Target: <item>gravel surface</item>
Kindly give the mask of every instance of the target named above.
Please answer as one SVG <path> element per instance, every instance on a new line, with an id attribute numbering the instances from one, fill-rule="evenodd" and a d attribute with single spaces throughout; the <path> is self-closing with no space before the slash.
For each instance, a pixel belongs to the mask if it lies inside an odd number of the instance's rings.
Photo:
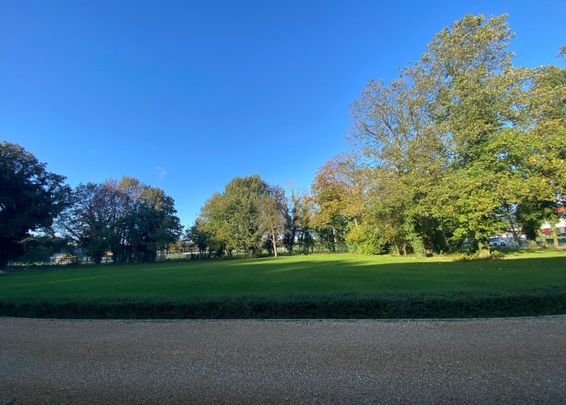
<path id="1" fill-rule="evenodd" d="M 52 320 L 0 318 L 0 404 L 39 403 L 212 403 L 437 403 L 441 402 L 476 403 L 566 403 L 566 316 L 544 318 L 441 321 L 331 321 L 327 320 L 289 321 L 148 321 Z"/>

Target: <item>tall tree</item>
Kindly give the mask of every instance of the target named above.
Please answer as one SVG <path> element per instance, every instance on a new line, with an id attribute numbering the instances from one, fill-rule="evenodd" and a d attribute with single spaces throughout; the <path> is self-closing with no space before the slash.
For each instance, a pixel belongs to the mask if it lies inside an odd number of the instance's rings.
<path id="1" fill-rule="evenodd" d="M 269 186 L 260 176 L 248 176 L 246 177 L 236 177 L 226 185 L 223 195 L 225 202 L 226 225 L 229 230 L 228 235 L 232 245 L 254 256 L 260 252 L 262 234 L 259 231 L 258 221 L 259 209 L 259 203 L 269 192 Z"/>
<path id="2" fill-rule="evenodd" d="M 564 203 L 566 191 L 566 70 L 553 66 L 547 66 L 533 70 L 533 79 L 528 94 L 527 123 L 528 140 L 521 142 L 519 150 L 523 153 L 518 166 L 532 178 L 538 179 L 539 190 L 524 197 L 518 205 L 518 220 L 527 234 L 527 238 L 534 240 L 538 233 L 545 244 L 545 236 L 538 232 L 543 222 L 548 222 L 551 226 L 554 247 L 558 247 L 558 237 L 555 225 L 558 219 L 556 212 Z"/>
<path id="3" fill-rule="evenodd" d="M 446 151 L 445 140 L 434 124 L 427 108 L 427 97 L 423 90 L 415 85 L 410 77 L 404 75 L 387 86 L 383 82 L 371 81 L 353 108 L 355 123 L 355 138 L 368 167 L 365 171 L 366 189 L 365 225 L 350 236 L 350 239 L 373 250 L 382 250 L 391 245 L 396 253 L 437 248 L 435 233 L 437 229 L 423 203 L 432 185 L 437 183 L 443 174 L 447 155 Z M 369 232 L 368 223 L 372 223 L 378 232 Z M 379 244 L 366 239 L 377 237 L 381 240 Z"/>
<path id="4" fill-rule="evenodd" d="M 314 246 L 315 241 L 314 236 L 314 218 L 316 210 L 314 201 L 311 195 L 303 194 L 296 196 L 295 195 L 294 208 L 296 212 L 297 243 L 303 254 L 307 254 L 311 252 Z"/>
<path id="5" fill-rule="evenodd" d="M 111 185 L 119 191 L 125 194 L 129 202 L 130 208 L 123 220 L 126 225 L 127 236 L 126 245 L 129 251 L 128 261 L 139 261 L 143 262 L 154 261 L 157 251 L 166 249 L 168 245 L 178 240 L 182 231 L 179 219 L 176 215 L 174 200 L 161 189 L 144 185 L 135 178 L 125 177 L 117 183 Z"/>
<path id="6" fill-rule="evenodd" d="M 265 234 L 271 243 L 274 257 L 278 258 L 277 243 L 280 235 L 282 235 L 285 229 L 286 219 L 285 215 L 287 211 L 285 201 L 285 195 L 283 191 L 280 187 L 274 186 L 276 187 L 271 187 L 269 192 L 267 195 L 263 196 L 259 203 L 258 226 L 259 232 Z"/>
<path id="7" fill-rule="evenodd" d="M 316 229 L 319 239 L 327 246 L 330 251 L 335 251 L 338 245 L 343 245 L 348 226 L 348 221 L 347 210 L 349 201 L 349 192 L 348 185 L 339 178 L 339 173 L 337 169 L 340 161 L 334 160 L 325 164 L 318 172 L 312 185 L 313 200 L 316 204 L 318 208 L 313 219 L 313 225 Z"/>
<path id="8" fill-rule="evenodd" d="M 18 145 L 6 142 L 0 142 L 0 268 L 5 266 L 8 260 L 14 259 L 21 255 L 24 251 L 21 241 L 30 235 L 30 232 L 42 228 L 51 226 L 54 219 L 67 203 L 68 186 L 64 185 L 64 177 L 47 171 L 45 163 L 40 163 L 35 156 Z"/>
<path id="9" fill-rule="evenodd" d="M 284 215 L 285 219 L 285 225 L 284 229 L 283 242 L 289 254 L 292 255 L 297 241 L 298 225 L 298 197 L 292 189 L 286 208 Z"/>
<path id="10" fill-rule="evenodd" d="M 524 122 L 529 74 L 525 69 L 513 69 L 509 45 L 512 35 L 506 21 L 506 15 L 487 19 L 483 16 L 467 15 L 435 36 L 420 62 L 409 71 L 419 88 L 424 88 L 429 94 L 429 108 L 435 127 L 444 133 L 449 141 L 450 155 L 450 171 L 443 179 L 434 198 L 437 203 L 436 213 L 444 220 L 452 223 L 455 237 L 460 239 L 466 237 L 477 239 L 481 247 L 488 248 L 488 237 L 503 231 L 509 224 L 501 214 L 503 208 L 517 205 L 520 193 L 515 188 L 519 183 L 518 179 L 524 174 L 516 171 L 512 161 L 515 154 L 513 147 L 523 141 L 528 141 L 528 134 L 521 130 Z"/>
<path id="11" fill-rule="evenodd" d="M 260 203 L 264 197 L 269 196 L 269 185 L 258 176 L 248 176 L 246 177 L 236 177 L 227 184 L 222 194 L 218 193 L 212 196 L 205 204 L 201 210 L 199 220 L 203 229 L 210 237 L 210 241 L 218 245 L 217 247 L 227 251 L 229 255 L 236 249 L 255 256 L 261 251 L 263 235 L 259 228 L 258 218 L 260 210 Z"/>
<path id="12" fill-rule="evenodd" d="M 520 226 L 535 228 L 554 211 L 543 208 L 560 205 L 564 190 L 565 100 L 564 71 L 553 67 L 534 70 L 513 68 L 509 42 L 512 37 L 505 16 L 491 17 L 467 15 L 434 37 L 420 61 L 403 71 L 400 77 L 387 85 L 380 81 L 371 81 L 353 107 L 358 166 L 364 167 L 361 205 L 346 199 L 353 194 L 350 188 L 336 181 L 337 165 L 330 163 L 321 169 L 313 191 L 319 202 L 318 219 L 338 218 L 337 212 L 349 223 L 348 243 L 373 251 L 392 246 L 395 251 L 431 252 L 454 248 L 467 238 L 478 241 L 480 248 L 488 249 L 488 237 L 508 229 L 519 239 Z M 355 221 L 346 213 L 351 206 L 363 207 L 360 218 Z M 352 228 L 351 222 L 360 224 Z"/>
<path id="13" fill-rule="evenodd" d="M 112 189 L 102 184 L 88 183 L 77 186 L 71 197 L 71 204 L 57 219 L 59 230 L 76 245 L 84 249 L 86 255 L 92 258 L 95 264 L 100 264 L 106 252 L 113 248 L 112 239 L 118 217 L 118 207 L 112 203 L 116 200 Z"/>

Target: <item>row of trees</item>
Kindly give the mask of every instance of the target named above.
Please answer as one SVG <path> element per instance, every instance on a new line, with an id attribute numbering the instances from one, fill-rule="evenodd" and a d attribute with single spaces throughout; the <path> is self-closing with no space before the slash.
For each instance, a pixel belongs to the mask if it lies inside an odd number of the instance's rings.
<path id="1" fill-rule="evenodd" d="M 354 152 L 335 157 L 320 169 L 312 185 L 311 194 L 287 200 L 280 188 L 269 186 L 258 177 L 237 178 L 227 185 L 223 194 L 214 195 L 206 204 L 187 237 L 203 252 L 231 253 L 235 250 L 255 254 L 269 241 L 268 248 L 276 253 L 277 240 L 292 253 L 294 243 L 300 243 L 306 252 L 316 243 L 332 251 L 345 248 L 366 253 L 427 254 L 468 249 L 489 252 L 489 237 L 508 231 L 519 241 L 523 232 L 531 242 L 540 236 L 542 222 L 555 224 L 566 190 L 566 70 L 551 66 L 529 69 L 513 67 L 509 43 L 512 36 L 504 16 L 490 18 L 468 15 L 435 36 L 420 60 L 402 71 L 397 79 L 388 84 L 371 80 L 353 106 L 354 128 L 353 134 Z"/>
<path id="2" fill-rule="evenodd" d="M 168 245 L 177 241 L 182 231 L 181 225 L 175 209 L 173 199 L 165 194 L 161 189 L 148 186 L 131 177 L 124 177 L 119 181 L 107 181 L 101 184 L 89 183 L 80 185 L 72 192 L 68 207 L 61 212 L 55 223 L 57 231 L 75 245 L 83 248 L 86 254 L 98 265 L 107 251 L 112 252 L 114 263 L 153 262 L 158 251 L 165 250 Z"/>
<path id="3" fill-rule="evenodd" d="M 426 254 L 458 250 L 465 246 L 487 252 L 489 237 L 507 230 L 513 233 L 518 241 L 520 232 L 535 241 L 544 220 L 554 225 L 558 209 L 563 209 L 566 192 L 566 70 L 552 65 L 531 69 L 513 67 L 509 43 L 512 37 L 505 16 L 488 18 L 469 14 L 435 36 L 420 60 L 403 70 L 398 78 L 390 83 L 371 80 L 352 108 L 354 120 L 353 152 L 336 157 L 319 169 L 309 194 L 286 196 L 280 187 L 268 184 L 258 176 L 235 178 L 205 203 L 195 224 L 185 232 L 183 240 L 199 250 L 202 256 L 242 253 L 257 255 L 266 250 L 277 256 L 278 247 L 284 246 L 288 252 L 310 252 L 316 244 L 331 251 L 346 248 L 366 253 Z M 0 266 L 24 253 L 26 245 L 47 249 L 65 240 L 85 251 L 98 264 L 107 250 L 112 252 L 114 262 L 153 261 L 157 253 L 178 241 L 183 232 L 172 199 L 161 190 L 128 177 L 99 184 L 88 183 L 71 190 L 62 176 L 47 172 L 46 166 L 18 145 L 0 142 Z M 30 238 L 30 231 L 41 231 L 52 239 Z"/>
<path id="4" fill-rule="evenodd" d="M 312 249 L 314 241 L 311 221 L 313 204 L 308 196 L 292 196 L 289 200 L 281 187 L 269 185 L 258 176 L 237 177 L 227 184 L 223 193 L 214 194 L 204 205 L 199 216 L 186 235 L 186 239 L 199 249 L 200 255 L 209 257 L 213 252 L 217 257 L 226 254 L 231 256 L 236 251 L 256 256 L 266 249 L 277 258 L 278 247 L 283 244 L 288 252 L 292 254 L 297 244 L 305 254 Z"/>
<path id="5" fill-rule="evenodd" d="M 566 70 L 553 66 L 530 69 L 513 67 L 509 43 L 512 36 L 504 16 L 490 18 L 468 15 L 434 37 L 420 61 L 403 70 L 399 78 L 388 84 L 381 81 L 371 81 L 353 106 L 355 153 L 336 157 L 320 170 L 313 185 L 313 196 L 318 208 L 318 225 L 326 224 L 327 232 L 357 250 L 369 253 L 392 251 L 398 253 L 451 251 L 461 248 L 465 240 L 475 243 L 474 249 L 487 250 L 489 237 L 508 230 L 518 239 L 522 231 L 531 240 L 535 239 L 543 222 L 556 223 L 556 212 L 563 204 L 566 191 Z"/>
<path id="6" fill-rule="evenodd" d="M 101 184 L 81 184 L 73 190 L 66 184 L 63 176 L 48 172 L 44 163 L 40 163 L 33 155 L 18 145 L 2 142 L 0 146 L 0 267 L 4 267 L 8 261 L 22 256 L 28 260 L 37 260 L 63 248 L 80 249 L 96 263 L 100 263 L 106 252 L 112 252 L 114 263 L 154 261 L 157 252 L 164 249 L 180 237 L 182 230 L 174 205 L 174 201 L 160 189 L 145 185 L 135 178 L 125 177 L 118 181 L 107 181 Z"/>

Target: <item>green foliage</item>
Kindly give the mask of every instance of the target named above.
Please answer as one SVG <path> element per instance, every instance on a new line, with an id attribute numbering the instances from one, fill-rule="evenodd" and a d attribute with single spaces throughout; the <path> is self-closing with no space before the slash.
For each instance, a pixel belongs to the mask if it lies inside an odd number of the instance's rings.
<path id="1" fill-rule="evenodd" d="M 291 195 L 289 201 L 280 187 L 268 185 L 260 176 L 236 177 L 205 203 L 195 224 L 185 233 L 185 242 L 197 248 L 201 257 L 242 255 L 259 256 L 266 250 L 276 255 L 282 245 L 290 252 L 312 253 L 315 249 L 333 252 L 347 248 L 361 253 L 428 256 L 448 252 L 466 252 L 465 258 L 491 258 L 499 254 L 489 249 L 489 238 L 505 231 L 514 235 L 516 242 L 523 232 L 533 246 L 538 237 L 547 248 L 546 236 L 541 234 L 541 224 L 550 222 L 554 248 L 558 246 L 558 234 L 554 225 L 565 206 L 566 184 L 566 70 L 552 65 L 529 69 L 514 66 L 509 46 L 512 36 L 505 15 L 487 18 L 468 14 L 434 36 L 419 61 L 402 70 L 400 76 L 389 83 L 372 79 L 353 105 L 355 152 L 336 157 L 321 167 L 313 182 L 310 195 Z M 62 177 L 47 172 L 44 165 L 18 146 L 0 143 L 0 267 L 23 252 L 22 240 L 42 227 L 49 227 L 59 212 L 58 229 L 99 264 L 107 251 L 112 251 L 116 262 L 152 262 L 158 253 L 177 241 L 182 231 L 171 196 L 129 177 L 100 184 L 89 183 L 78 186 L 68 199 Z M 186 245 L 179 243 L 175 250 L 182 250 Z"/>
<path id="2" fill-rule="evenodd" d="M 482 251 L 470 253 L 458 253 L 452 256 L 451 257 L 453 261 L 458 262 L 466 262 L 484 260 L 497 260 L 505 258 L 505 253 L 499 250 L 494 250 L 487 254 Z"/>
<path id="3" fill-rule="evenodd" d="M 55 253 L 69 249 L 67 241 L 63 238 L 45 234 L 40 235 L 33 235 L 28 237 L 21 241 L 22 246 L 24 251 L 23 255 L 18 258 L 18 261 L 23 262 L 49 262 L 51 256 Z"/>
<path id="4" fill-rule="evenodd" d="M 252 256 L 258 256 L 268 240 L 267 246 L 276 256 L 278 243 L 289 226 L 287 221 L 291 218 L 283 190 L 277 186 L 270 186 L 258 176 L 235 177 L 226 185 L 223 193 L 214 195 L 205 203 L 197 220 L 191 231 L 193 241 L 200 241 L 199 250 L 203 253 L 207 250 L 209 258 L 212 251 L 216 251 L 219 257 L 225 250 L 230 256 L 235 251 L 240 251 Z M 293 217 L 297 222 L 296 212 Z"/>
<path id="5" fill-rule="evenodd" d="M 24 253 L 24 247 L 20 242 L 30 235 L 30 231 L 51 227 L 54 217 L 67 205 L 66 197 L 69 189 L 64 183 L 64 177 L 47 171 L 45 164 L 38 161 L 35 156 L 18 145 L 5 142 L 0 142 L 0 268 L 4 267 L 8 260 L 14 259 Z"/>
<path id="6" fill-rule="evenodd" d="M 355 144 L 360 152 L 349 157 L 348 166 L 336 159 L 323 166 L 312 187 L 318 209 L 316 216 L 319 225 L 333 230 L 334 239 L 349 231 L 345 238 L 356 251 L 376 252 L 378 246 L 389 246 L 394 253 L 428 255 L 432 253 L 459 250 L 465 240 L 475 241 L 472 245 L 489 257 L 489 238 L 505 231 L 511 232 L 517 241 L 522 230 L 533 240 L 543 221 L 556 222 L 556 213 L 566 192 L 566 70 L 555 67 L 544 67 L 533 70 L 513 67 L 509 44 L 512 36 L 504 16 L 490 17 L 467 15 L 436 35 L 419 61 L 403 71 L 400 77 L 389 84 L 371 80 L 353 107 Z"/>
<path id="7" fill-rule="evenodd" d="M 347 235 L 346 236 L 346 240 L 352 251 L 360 253 L 373 255 L 378 254 L 383 254 L 388 252 L 387 242 L 381 239 L 380 235 L 376 234 L 376 228 L 367 222 L 361 224 L 352 226 Z"/>
<path id="8" fill-rule="evenodd" d="M 269 241 L 268 245 L 272 251 L 274 256 L 278 257 L 277 246 L 279 236 L 283 234 L 285 230 L 287 209 L 285 195 L 282 189 L 278 187 L 272 187 L 267 195 L 263 196 L 259 202 L 257 219 L 258 223 L 258 232 L 266 236 Z"/>
<path id="9" fill-rule="evenodd" d="M 313 202 L 316 207 L 312 220 L 312 225 L 317 234 L 320 243 L 326 246 L 328 250 L 333 252 L 346 243 L 349 222 L 356 224 L 361 220 L 365 208 L 363 202 L 365 187 L 364 169 L 356 163 L 354 156 L 338 156 L 323 166 L 318 172 L 312 185 Z"/>
<path id="10" fill-rule="evenodd" d="M 302 195 L 294 198 L 293 207 L 295 214 L 295 220 L 294 225 L 296 228 L 296 243 L 303 254 L 311 253 L 315 244 L 314 233 L 314 224 L 313 226 L 315 211 L 315 205 L 311 196 L 307 195 Z"/>
<path id="11" fill-rule="evenodd" d="M 100 264 L 103 257 L 107 251 L 112 251 L 114 262 L 120 263 L 145 262 L 154 261 L 157 251 L 166 249 L 168 245 L 178 240 L 181 230 L 173 199 L 165 194 L 162 190 L 145 185 L 133 178 L 125 177 L 118 182 L 110 180 L 102 184 L 87 183 L 79 185 L 72 194 L 72 204 L 58 217 L 58 229 L 90 256 L 96 264 Z"/>

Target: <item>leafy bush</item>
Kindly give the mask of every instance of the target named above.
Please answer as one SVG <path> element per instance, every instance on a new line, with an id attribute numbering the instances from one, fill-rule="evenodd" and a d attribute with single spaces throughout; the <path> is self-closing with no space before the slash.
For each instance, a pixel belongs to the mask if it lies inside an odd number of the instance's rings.
<path id="1" fill-rule="evenodd" d="M 472 253 L 457 253 L 452 256 L 452 260 L 458 262 L 466 262 L 484 260 L 497 260 L 505 258 L 505 253 L 499 250 L 493 250 L 486 253 L 481 251 Z"/>

